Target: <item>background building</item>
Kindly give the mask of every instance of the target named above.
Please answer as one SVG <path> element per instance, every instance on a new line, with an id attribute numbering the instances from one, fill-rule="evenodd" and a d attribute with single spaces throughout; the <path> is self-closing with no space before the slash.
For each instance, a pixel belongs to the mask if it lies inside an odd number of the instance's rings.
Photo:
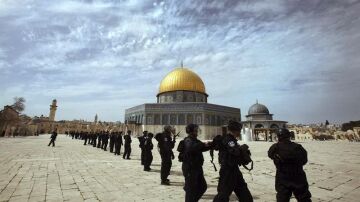
<path id="1" fill-rule="evenodd" d="M 276 135 L 276 131 L 280 128 L 285 128 L 287 122 L 285 121 L 273 120 L 273 114 L 270 114 L 269 109 L 264 105 L 257 102 L 248 109 L 248 115 L 246 115 L 246 121 L 242 122 L 243 126 L 242 137 L 244 140 L 251 141 L 253 140 L 256 141 L 262 140 L 267 141 L 273 140 Z"/>
<path id="2" fill-rule="evenodd" d="M 204 139 L 211 139 L 216 135 L 221 133 L 221 126 L 225 124 L 230 120 L 234 120 L 241 121 L 240 109 L 231 107 L 212 104 L 208 103 L 208 95 L 204 84 L 202 80 L 197 74 L 186 68 L 181 67 L 175 69 L 166 76 L 164 78 L 161 82 L 158 95 L 157 93 L 157 103 L 148 104 L 144 104 L 130 108 L 125 110 L 125 123 L 134 123 L 139 126 L 136 132 L 140 133 L 144 130 L 154 133 L 162 132 L 164 125 L 174 125 L 181 136 L 185 136 L 185 126 L 190 123 L 197 123 L 200 127 L 199 138 Z"/>

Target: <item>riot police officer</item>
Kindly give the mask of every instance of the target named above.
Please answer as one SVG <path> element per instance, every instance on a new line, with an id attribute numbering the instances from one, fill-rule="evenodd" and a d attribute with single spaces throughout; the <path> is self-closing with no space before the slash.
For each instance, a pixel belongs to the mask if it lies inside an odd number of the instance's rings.
<path id="1" fill-rule="evenodd" d="M 182 155 L 182 171 L 185 178 L 185 184 L 184 188 L 185 192 L 185 202 L 195 202 L 200 199 L 207 189 L 206 179 L 205 181 L 202 165 L 203 167 L 204 158 L 202 152 L 207 151 L 211 148 L 209 143 L 204 143 L 197 139 L 199 126 L 195 124 L 189 124 L 186 128 L 186 132 L 188 135 L 183 141 L 179 147 L 184 147 L 178 149 Z"/>
<path id="2" fill-rule="evenodd" d="M 92 145 L 92 132 L 89 132 L 88 135 L 88 140 L 87 145 Z"/>
<path id="3" fill-rule="evenodd" d="M 299 144 L 290 141 L 291 134 L 288 129 L 283 128 L 278 131 L 277 135 L 278 139 L 278 143 L 273 144 L 268 151 L 268 156 L 273 160 L 276 167 L 276 171 L 275 188 L 277 192 L 276 199 L 277 197 L 277 202 L 289 202 L 292 194 L 293 193 L 298 202 L 311 202 L 311 193 L 309 192 L 309 188 L 305 172 L 304 173 L 303 167 L 307 162 L 307 153 L 305 149 Z"/>
<path id="4" fill-rule="evenodd" d="M 142 136 L 139 136 L 138 138 L 139 142 L 139 146 L 141 150 L 141 165 L 144 165 L 144 144 L 145 140 L 147 137 L 147 135 L 148 131 L 144 131 Z"/>
<path id="5" fill-rule="evenodd" d="M 110 142 L 109 146 L 110 148 L 110 152 L 113 153 L 114 149 L 116 135 L 115 137 L 116 132 L 115 134 L 115 132 L 111 132 L 110 137 Z"/>
<path id="6" fill-rule="evenodd" d="M 131 141 L 132 143 L 131 136 L 131 130 L 128 130 L 126 135 L 124 137 L 125 144 L 124 145 L 124 150 L 123 159 L 125 159 L 125 158 L 129 160 L 130 159 L 131 149 Z"/>
<path id="7" fill-rule="evenodd" d="M 49 147 L 52 143 L 52 147 L 55 147 L 55 141 L 56 139 L 58 134 L 57 133 L 57 129 L 55 129 L 52 133 L 51 137 L 49 138 L 51 139 L 48 145 Z"/>
<path id="8" fill-rule="evenodd" d="M 161 158 L 161 184 L 164 185 L 170 185 L 170 181 L 168 178 L 171 169 L 172 163 L 172 154 L 173 154 L 172 150 L 174 147 L 174 143 L 172 139 L 172 134 L 175 134 L 175 130 L 176 129 L 171 126 L 168 125 L 164 127 L 164 129 L 163 133 L 158 133 L 155 138 L 157 139 Z"/>
<path id="9" fill-rule="evenodd" d="M 228 134 L 222 137 L 219 147 L 219 158 L 221 167 L 220 170 L 220 176 L 217 189 L 218 193 L 215 197 L 213 201 L 216 202 L 225 202 L 229 201 L 229 197 L 233 191 L 234 191 L 240 202 L 252 202 L 253 198 L 249 190 L 241 172 L 240 173 L 239 164 L 240 164 L 239 159 L 243 158 L 240 146 L 237 142 L 237 138 L 239 137 L 242 126 L 239 122 L 230 120 L 228 124 Z"/>
<path id="10" fill-rule="evenodd" d="M 122 144 L 123 146 L 122 135 L 122 131 L 117 133 L 116 132 L 114 140 L 115 142 L 115 150 L 114 155 L 120 155 L 121 147 Z"/>
<path id="11" fill-rule="evenodd" d="M 102 145 L 102 137 L 103 133 L 102 130 L 99 134 L 98 132 L 98 138 L 97 136 L 98 141 L 97 148 L 100 148 Z"/>
<path id="12" fill-rule="evenodd" d="M 153 135 L 154 134 L 150 133 L 144 138 L 144 144 L 143 148 L 144 156 L 144 171 L 149 171 L 151 170 L 150 166 L 153 160 L 152 149 L 153 149 L 153 145 L 152 141 Z"/>
<path id="13" fill-rule="evenodd" d="M 109 139 L 109 132 L 104 132 L 102 140 L 102 149 L 105 151 L 107 151 L 107 147 Z"/>
<path id="14" fill-rule="evenodd" d="M 84 145 L 86 145 L 88 140 L 88 133 L 86 132 L 84 132 L 83 137 L 84 141 Z"/>
<path id="15" fill-rule="evenodd" d="M 96 147 L 97 143 L 96 140 L 97 142 L 97 134 L 98 136 L 97 132 L 94 132 L 92 138 L 93 138 L 92 141 L 93 147 Z"/>

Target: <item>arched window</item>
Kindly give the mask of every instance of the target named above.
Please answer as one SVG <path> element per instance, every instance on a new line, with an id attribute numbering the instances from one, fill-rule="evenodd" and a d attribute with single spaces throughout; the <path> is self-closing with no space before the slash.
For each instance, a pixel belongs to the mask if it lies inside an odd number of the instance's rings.
<path id="1" fill-rule="evenodd" d="M 275 124 L 272 124 L 270 127 L 270 128 L 275 129 L 279 129 L 279 126 Z"/>

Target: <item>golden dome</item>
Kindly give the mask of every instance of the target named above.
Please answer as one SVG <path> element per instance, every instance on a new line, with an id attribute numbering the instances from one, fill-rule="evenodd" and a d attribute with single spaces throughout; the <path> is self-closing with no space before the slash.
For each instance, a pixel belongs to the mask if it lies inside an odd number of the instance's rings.
<path id="1" fill-rule="evenodd" d="M 167 75 L 164 78 L 161 82 L 159 90 L 159 94 L 166 92 L 177 91 L 183 90 L 186 91 L 192 91 L 201 93 L 206 94 L 205 87 L 205 86 L 202 80 L 197 74 L 186 68 L 177 68 L 171 72 Z"/>

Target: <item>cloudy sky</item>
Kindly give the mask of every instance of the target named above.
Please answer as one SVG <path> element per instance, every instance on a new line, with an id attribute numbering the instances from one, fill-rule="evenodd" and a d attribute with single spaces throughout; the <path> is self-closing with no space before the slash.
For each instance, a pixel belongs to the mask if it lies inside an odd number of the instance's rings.
<path id="1" fill-rule="evenodd" d="M 92 120 L 97 112 L 101 120 L 112 121 L 123 120 L 125 109 L 138 104 L 155 102 L 160 80 L 184 60 L 184 65 L 201 76 L 206 86 L 210 103 L 232 106 L 241 108 L 243 119 L 249 107 L 258 99 L 260 103 L 266 104 L 276 119 L 286 120 L 292 123 L 324 122 L 327 118 L 330 122 L 342 122 L 360 119 L 360 0 L 174 0 L 168 1 L 128 0 L 61 0 L 57 1 L 41 0 L 0 0 L 0 106 L 12 103 L 13 96 L 24 96 L 28 102 L 25 112 L 29 115 L 48 115 L 49 105 L 55 97 L 58 101 L 57 120 L 68 119 L 82 119 Z"/>

